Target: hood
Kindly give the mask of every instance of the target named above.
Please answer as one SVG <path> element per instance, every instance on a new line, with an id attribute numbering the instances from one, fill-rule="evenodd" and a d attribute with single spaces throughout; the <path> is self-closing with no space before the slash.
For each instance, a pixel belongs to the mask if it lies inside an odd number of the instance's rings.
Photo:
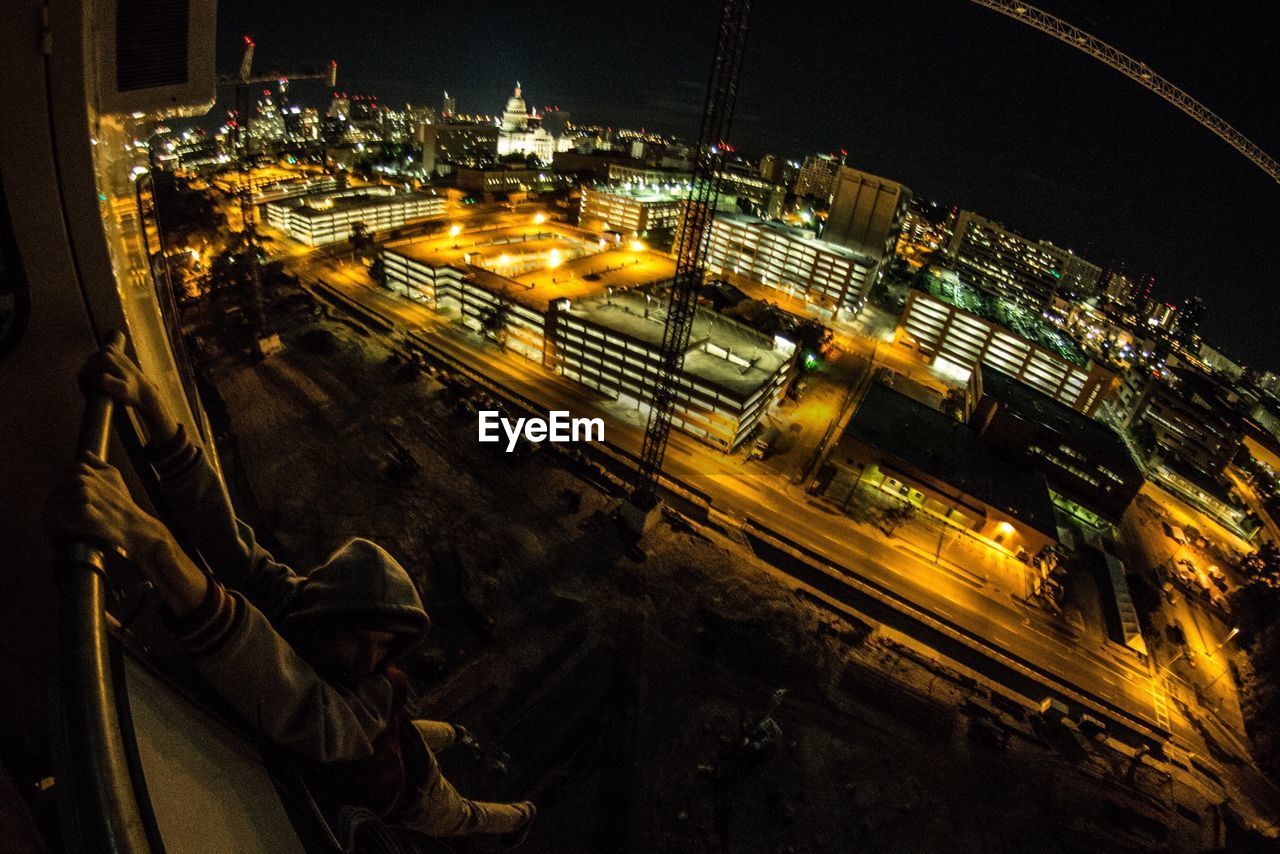
<path id="1" fill-rule="evenodd" d="M 413 583 L 405 569 L 389 553 L 373 542 L 357 538 L 346 543 L 307 576 L 294 600 L 294 606 L 286 619 L 291 628 L 318 618 L 354 623 L 360 627 L 402 633 L 412 643 L 420 639 L 429 629 L 430 621 Z"/>

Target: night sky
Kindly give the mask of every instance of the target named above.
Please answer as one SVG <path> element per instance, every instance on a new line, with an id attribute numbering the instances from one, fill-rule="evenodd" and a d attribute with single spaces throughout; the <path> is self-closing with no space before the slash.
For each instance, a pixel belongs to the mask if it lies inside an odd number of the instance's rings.
<path id="1" fill-rule="evenodd" d="M 1206 301 L 1205 337 L 1230 355 L 1258 367 L 1280 370 L 1280 359 L 1271 349 L 1280 320 L 1274 252 L 1280 218 L 1280 185 L 1195 121 L 1121 74 L 1039 32 L 964 0 L 755 1 L 734 132 L 736 146 L 750 155 L 772 151 L 796 160 L 811 151 L 848 150 L 848 164 L 903 182 L 920 197 L 974 210 L 1030 236 L 1052 240 L 1104 265 L 1123 260 L 1131 273 L 1156 275 L 1156 296 L 1172 301 L 1197 293 Z M 349 3 L 332 0 L 224 0 L 220 4 L 218 68 L 229 72 L 238 67 L 241 35 L 250 33 L 258 43 L 256 70 L 338 60 L 340 90 L 375 93 L 384 104 L 423 103 L 438 107 L 443 88 L 458 97 L 460 112 L 499 113 L 517 78 L 531 106 L 559 105 L 575 119 L 694 136 L 719 9 L 717 3 L 664 0 L 621 4 L 575 0 L 519 4 L 474 0 L 454 5 L 408 0 Z M 1280 33 L 1264 0 L 1218 0 L 1198 3 L 1145 0 L 1043 0 L 1039 6 L 1109 42 L 1183 88 L 1271 154 L 1279 158 Z M 327 105 L 319 86 L 299 83 L 294 93 Z"/>

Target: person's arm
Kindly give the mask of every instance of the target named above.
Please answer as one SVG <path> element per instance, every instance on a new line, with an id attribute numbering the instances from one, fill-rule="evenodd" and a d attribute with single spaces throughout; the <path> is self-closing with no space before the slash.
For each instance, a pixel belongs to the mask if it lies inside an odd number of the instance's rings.
<path id="1" fill-rule="evenodd" d="M 278 744 L 316 761 L 350 760 L 372 755 L 372 742 L 388 724 L 395 694 L 390 681 L 380 676 L 364 681 L 357 692 L 344 691 L 323 680 L 274 629 L 264 615 L 247 600 L 206 576 L 182 551 L 166 527 L 135 504 L 117 470 L 91 454 L 83 459 L 70 483 L 53 498 L 50 519 L 55 536 L 65 539 L 81 539 L 119 546 L 153 587 L 172 615 L 170 622 L 209 685 L 241 713 L 247 723 Z"/>
<path id="2" fill-rule="evenodd" d="M 146 452 L 156 472 L 169 511 L 178 530 L 220 580 L 244 593 L 273 620 L 286 609 L 303 577 L 277 561 L 257 543 L 253 530 L 237 518 L 222 480 L 213 469 L 202 449 L 191 442 L 155 387 L 126 354 L 118 338 L 90 358 L 81 373 L 82 383 L 88 388 L 103 391 L 138 414 L 148 437 Z"/>
<path id="3" fill-rule="evenodd" d="M 184 641 L 203 679 L 238 711 L 245 721 L 269 740 L 306 758 L 321 762 L 344 761 L 369 757 L 373 752 L 373 742 L 389 725 L 394 696 L 393 684 L 384 677 L 376 676 L 363 680 L 357 691 L 342 690 L 321 678 L 274 629 L 265 616 L 241 595 L 212 581 L 198 606 L 169 622 Z"/>

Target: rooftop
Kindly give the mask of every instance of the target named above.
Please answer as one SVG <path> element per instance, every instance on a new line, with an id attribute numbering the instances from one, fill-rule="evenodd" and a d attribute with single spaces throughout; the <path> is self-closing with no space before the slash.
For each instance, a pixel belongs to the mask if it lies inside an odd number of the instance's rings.
<path id="1" fill-rule="evenodd" d="M 671 278 L 675 271 L 675 261 L 660 253 L 609 244 L 595 235 L 554 222 L 492 227 L 387 244 L 387 250 L 433 267 L 452 267 L 470 275 L 473 281 L 488 290 L 501 291 L 513 301 L 544 312 L 553 300 L 565 298 L 575 301 L 615 291 L 625 290 Z"/>
<path id="2" fill-rule="evenodd" d="M 778 348 L 771 339 L 713 311 L 699 307 L 696 312 L 684 361 L 684 371 L 741 397 L 748 396 L 776 374 L 791 359 L 792 353 Z M 636 292 L 624 292 L 602 297 L 572 302 L 569 314 L 656 348 L 661 345 L 666 316 L 664 291 L 650 295 Z M 725 356 L 709 351 L 707 344 L 727 352 Z"/>
<path id="3" fill-rule="evenodd" d="M 715 220 L 722 221 L 739 226 L 750 226 L 790 242 L 798 242 L 812 245 L 815 250 L 854 261 L 867 266 L 874 266 L 874 261 L 864 254 L 844 246 L 825 241 L 806 229 L 787 225 L 783 223 L 734 212 L 717 211 L 714 216 Z"/>
<path id="4" fill-rule="evenodd" d="M 981 368 L 982 393 L 998 401 L 1002 406 L 1024 420 L 1046 428 L 1059 435 L 1070 436 L 1074 446 L 1112 465 L 1119 463 L 1132 470 L 1135 475 L 1140 474 L 1139 468 L 1123 439 L 1113 428 L 1071 407 L 1066 405 L 995 368 L 983 364 Z"/>
<path id="5" fill-rule="evenodd" d="M 845 436 L 875 447 L 887 456 L 914 468 L 1020 520 L 1034 529 L 1056 539 L 1058 533 L 1046 479 L 1043 474 L 1017 464 L 991 448 L 965 424 L 879 384 L 872 384 L 845 431 Z"/>
<path id="6" fill-rule="evenodd" d="M 269 203 L 294 208 L 294 213 L 309 217 L 327 216 L 337 211 L 403 203 L 418 198 L 438 197 L 433 193 L 393 193 L 382 187 L 369 187 L 356 190 L 321 192 L 281 200 Z"/>
<path id="7" fill-rule="evenodd" d="M 1041 316 L 1014 302 L 994 296 L 964 283 L 955 271 L 926 266 L 912 284 L 932 296 L 1010 331 L 1022 338 L 1044 348 L 1079 367 L 1088 368 L 1091 359 L 1067 335 L 1044 321 Z"/>
<path id="8" fill-rule="evenodd" d="M 666 203 L 679 201 L 685 199 L 689 194 L 689 188 L 685 185 L 637 185 L 623 184 L 591 188 L 587 188 L 585 192 L 624 197 L 643 203 Z"/>

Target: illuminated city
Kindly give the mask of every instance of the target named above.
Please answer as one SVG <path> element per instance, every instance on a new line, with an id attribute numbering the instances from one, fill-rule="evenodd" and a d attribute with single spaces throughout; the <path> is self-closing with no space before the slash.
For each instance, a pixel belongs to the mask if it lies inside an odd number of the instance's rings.
<path id="1" fill-rule="evenodd" d="M 1225 14 L 1061 1 L 949 0 L 932 8 L 734 1 L 672 8 L 371 5 L 18 0 L 0 15 L 14 101 L 0 143 L 0 374 L 6 507 L 4 719 L 0 787 L 10 850 L 154 852 L 696 852 L 948 851 L 1262 852 L 1280 845 L 1280 377 L 1270 255 L 1280 203 L 1280 127 L 1266 109 L 1277 73 L 1215 56 L 1264 55 L 1276 33 Z"/>

